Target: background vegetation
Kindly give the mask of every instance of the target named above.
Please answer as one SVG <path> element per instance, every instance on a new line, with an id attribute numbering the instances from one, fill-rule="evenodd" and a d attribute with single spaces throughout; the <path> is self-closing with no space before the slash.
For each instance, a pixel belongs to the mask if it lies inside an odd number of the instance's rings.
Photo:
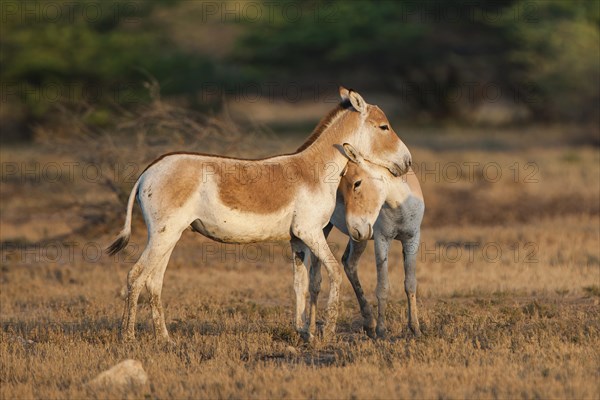
<path id="1" fill-rule="evenodd" d="M 289 2 L 258 2 L 246 1 L 212 2 L 191 1 L 69 2 L 29 1 L 25 3 L 6 1 L 2 3 L 0 70 L 3 92 L 1 121 L 5 137 L 30 138 L 33 125 L 52 123 L 56 104 L 72 107 L 94 106 L 85 118 L 97 126 L 111 126 L 117 109 L 129 109 L 151 101 L 144 84 L 152 77 L 159 83 L 164 99 L 178 101 L 196 110 L 218 109 L 226 99 L 257 88 L 262 93 L 273 84 L 320 87 L 316 101 L 342 83 L 366 91 L 390 95 L 395 103 L 403 104 L 396 115 L 408 123 L 457 121 L 471 124 L 473 111 L 483 105 L 508 109 L 509 116 L 502 123 L 544 122 L 597 123 L 599 116 L 599 45 L 600 13 L 597 1 L 462 1 L 405 2 L 396 0 L 373 3 L 365 1 Z M 282 91 L 275 91 L 274 96 L 282 97 Z"/>

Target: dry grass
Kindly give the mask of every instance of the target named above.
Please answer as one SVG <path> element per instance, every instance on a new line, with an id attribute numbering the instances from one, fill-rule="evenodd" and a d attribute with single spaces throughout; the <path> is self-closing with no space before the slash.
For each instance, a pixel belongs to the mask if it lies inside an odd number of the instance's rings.
<path id="1" fill-rule="evenodd" d="M 1 216 L 3 249 L 0 279 L 1 353 L 0 398 L 63 398 L 112 397 L 116 394 L 87 391 L 84 384 L 101 371 L 128 357 L 141 360 L 152 384 L 142 391 L 118 394 L 125 397 L 188 398 L 599 398 L 600 360 L 600 220 L 600 151 L 591 147 L 538 147 L 506 151 L 495 149 L 439 150 L 434 147 L 410 146 L 416 163 L 430 170 L 455 162 L 499 163 L 504 174 L 498 182 L 491 182 L 481 167 L 474 169 L 473 177 L 421 176 L 427 205 L 418 270 L 420 318 L 425 336 L 415 340 L 408 331 L 400 243 L 395 245 L 390 256 L 391 301 L 388 310 L 389 340 L 372 341 L 362 332 L 359 310 L 349 283 L 344 281 L 342 291 L 343 310 L 338 321 L 338 334 L 330 343 L 303 344 L 292 328 L 293 289 L 288 247 L 286 243 L 239 246 L 217 244 L 187 231 L 175 250 L 166 275 L 163 296 L 169 329 L 178 345 L 171 349 L 154 345 L 148 307 L 141 303 L 137 329 L 139 343 L 127 347 L 117 341 L 117 329 L 123 303 L 118 294 L 146 236 L 139 217 L 134 223 L 133 246 L 116 260 L 94 254 L 98 244 L 106 246 L 120 228 L 125 208 L 104 181 L 88 182 L 82 179 L 37 182 L 3 175 Z M 1 149 L 2 163 L 57 162 L 78 160 L 77 154 L 48 154 L 45 147 Z M 373 303 L 375 280 L 372 244 L 361 261 L 361 279 Z M 531 161 L 538 167 L 538 183 L 515 179 L 510 168 L 516 161 L 520 167 Z M 346 239 L 335 232 L 330 240 L 339 258 Z M 280 150 L 292 150 L 297 143 L 283 143 Z M 323 307 L 327 291 L 326 278 L 321 298 Z"/>

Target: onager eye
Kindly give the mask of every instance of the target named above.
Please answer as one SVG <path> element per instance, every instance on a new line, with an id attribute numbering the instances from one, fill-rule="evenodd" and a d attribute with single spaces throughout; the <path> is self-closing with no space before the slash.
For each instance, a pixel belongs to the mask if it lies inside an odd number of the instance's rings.
<path id="1" fill-rule="evenodd" d="M 384 125 L 380 125 L 379 128 L 383 130 L 389 130 L 389 126 L 386 124 L 382 124 Z"/>
<path id="2" fill-rule="evenodd" d="M 357 180 L 359 181 L 354 182 L 354 190 L 358 189 L 360 186 L 362 182 L 362 180 Z"/>

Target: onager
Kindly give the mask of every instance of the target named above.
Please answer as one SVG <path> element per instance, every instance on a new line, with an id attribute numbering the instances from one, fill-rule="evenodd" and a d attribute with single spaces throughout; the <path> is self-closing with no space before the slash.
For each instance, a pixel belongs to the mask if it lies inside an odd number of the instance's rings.
<path id="1" fill-rule="evenodd" d="M 348 163 L 343 171 L 339 187 L 337 200 L 342 201 L 344 225 L 354 240 L 367 240 L 372 237 L 374 227 L 377 222 L 381 208 L 387 199 L 390 180 L 393 176 L 388 169 L 367 161 L 351 144 L 345 143 L 343 146 L 344 152 L 348 158 Z M 309 310 L 304 309 L 307 291 L 306 282 L 306 269 L 300 268 L 295 268 L 295 281 L 300 283 L 295 286 L 297 299 L 296 304 L 296 312 L 297 324 L 304 320 L 306 326 L 302 329 L 303 337 L 307 340 L 311 340 L 314 336 L 316 329 L 316 313 L 317 299 L 321 284 L 320 263 L 311 266 L 310 285 L 311 300 Z M 328 224 L 323 233 L 328 236 L 332 226 Z"/>
<path id="2" fill-rule="evenodd" d="M 404 286 L 408 302 L 408 326 L 415 336 L 421 335 L 418 317 L 416 297 L 416 258 L 419 246 L 421 224 L 425 208 L 423 196 L 419 182 L 411 168 L 406 175 L 393 177 L 386 169 L 374 164 L 367 170 L 364 166 L 367 160 L 356 160 L 348 165 L 347 170 L 341 180 L 335 209 L 330 222 L 323 231 L 326 238 L 334 226 L 351 238 L 348 243 L 342 259 L 346 274 L 352 285 L 358 300 L 364 321 L 363 326 L 368 336 L 384 338 L 386 334 L 385 313 L 389 289 L 388 266 L 388 253 L 393 239 L 402 241 L 405 277 Z M 377 283 L 376 294 L 378 301 L 378 316 L 376 326 L 372 308 L 365 296 L 358 277 L 358 262 L 365 249 L 369 239 L 374 239 L 377 274 Z M 321 284 L 320 261 L 313 257 L 310 272 L 311 309 L 316 306 Z M 375 210 L 378 215 L 371 231 L 367 231 L 357 210 Z M 381 208 L 380 193 L 384 193 L 385 202 Z M 375 170 L 379 170 L 381 179 L 371 179 L 378 174 Z"/>
<path id="3" fill-rule="evenodd" d="M 164 274 L 171 254 L 183 231 L 190 226 L 195 231 L 217 241 L 235 243 L 290 240 L 294 254 L 295 286 L 298 301 L 299 289 L 305 297 L 308 281 L 303 259 L 312 252 L 325 266 L 330 280 L 330 288 L 324 333 L 334 333 L 337 318 L 339 290 L 341 279 L 338 264 L 327 243 L 322 230 L 328 223 L 336 205 L 336 194 L 343 170 L 348 161 L 342 147 L 342 143 L 352 143 L 358 152 L 370 155 L 371 161 L 386 168 L 396 176 L 406 173 L 411 164 L 411 156 L 406 146 L 389 127 L 389 122 L 379 107 L 367 104 L 357 92 L 340 88 L 341 103 L 320 122 L 304 145 L 295 153 L 257 160 L 238 159 L 199 153 L 171 153 L 163 155 L 148 166 L 135 183 L 128 200 L 125 224 L 117 239 L 108 247 L 109 254 L 115 254 L 127 245 L 131 232 L 131 219 L 133 204 L 137 197 L 148 231 L 148 242 L 138 261 L 128 273 L 127 282 L 128 291 L 123 314 L 121 332 L 124 341 L 133 340 L 138 296 L 144 284 L 149 292 L 155 336 L 157 340 L 170 341 L 165 322 L 161 299 Z M 296 329 L 305 333 L 302 318 L 296 315 Z"/>

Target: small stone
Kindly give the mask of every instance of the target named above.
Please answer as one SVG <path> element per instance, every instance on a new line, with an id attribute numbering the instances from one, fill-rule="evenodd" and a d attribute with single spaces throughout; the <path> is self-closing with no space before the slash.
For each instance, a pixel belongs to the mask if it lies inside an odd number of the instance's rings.
<path id="1" fill-rule="evenodd" d="M 101 373 L 88 383 L 89 387 L 96 389 L 104 388 L 102 389 L 120 390 L 140 388 L 148 384 L 148 375 L 144 370 L 140 361 L 128 359 Z"/>

